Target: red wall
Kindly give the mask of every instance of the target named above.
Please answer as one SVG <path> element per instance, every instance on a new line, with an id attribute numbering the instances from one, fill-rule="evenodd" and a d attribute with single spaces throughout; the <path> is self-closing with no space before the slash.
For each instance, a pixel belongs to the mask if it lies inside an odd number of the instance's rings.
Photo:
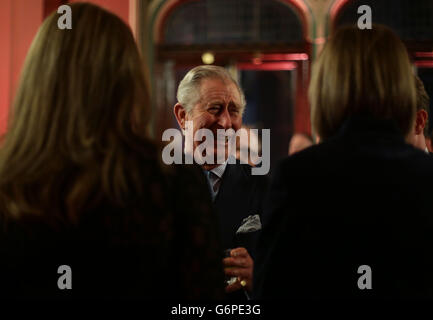
<path id="1" fill-rule="evenodd" d="M 43 0 L 1 0 L 0 3 L 0 103 L 0 134 L 4 133 L 6 129 L 7 119 L 11 103 L 17 86 L 22 65 L 33 38 L 42 20 L 42 16 Z"/>
<path id="2" fill-rule="evenodd" d="M 12 7 L 11 50 L 11 70 L 12 74 L 11 79 L 11 96 L 13 97 L 17 87 L 22 66 L 33 39 L 36 34 L 38 29 L 42 22 L 43 18 L 43 0 L 12 0 Z"/>
<path id="3" fill-rule="evenodd" d="M 0 133 L 4 133 L 6 126 L 6 121 L 8 113 L 10 95 L 11 65 L 11 0 L 2 0 L 0 3 L 0 74 Z"/>

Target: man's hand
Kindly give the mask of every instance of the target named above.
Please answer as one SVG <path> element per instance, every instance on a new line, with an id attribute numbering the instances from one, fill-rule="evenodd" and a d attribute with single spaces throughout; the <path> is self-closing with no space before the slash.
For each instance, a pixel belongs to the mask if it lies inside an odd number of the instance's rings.
<path id="1" fill-rule="evenodd" d="M 227 293 L 233 292 L 241 289 L 246 288 L 250 292 L 252 291 L 253 271 L 254 262 L 246 249 L 241 247 L 231 250 L 230 254 L 231 256 L 223 259 L 224 271 L 226 276 L 233 277 L 237 277 L 237 281 L 229 285 L 227 285 L 225 289 Z"/>

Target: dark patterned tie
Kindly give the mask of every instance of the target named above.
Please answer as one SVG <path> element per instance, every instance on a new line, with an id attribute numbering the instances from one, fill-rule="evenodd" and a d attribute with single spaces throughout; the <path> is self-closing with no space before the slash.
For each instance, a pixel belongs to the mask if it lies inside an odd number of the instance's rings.
<path id="1" fill-rule="evenodd" d="M 213 194 L 213 198 L 214 200 L 218 192 L 221 181 L 221 180 L 216 174 L 211 171 L 208 171 L 208 173 L 210 184 L 212 188 Z"/>

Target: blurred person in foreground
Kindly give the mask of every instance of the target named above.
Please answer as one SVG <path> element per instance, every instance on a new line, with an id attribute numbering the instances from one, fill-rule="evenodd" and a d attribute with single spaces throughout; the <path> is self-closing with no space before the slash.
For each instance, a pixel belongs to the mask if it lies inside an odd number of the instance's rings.
<path id="1" fill-rule="evenodd" d="M 420 149 L 428 153 L 427 143 L 426 140 L 429 135 L 429 126 L 428 122 L 429 114 L 429 107 L 430 99 L 426 91 L 423 83 L 421 79 L 417 76 L 415 76 L 416 92 L 417 100 L 416 107 L 416 115 L 414 123 L 410 133 L 407 138 L 407 142 Z"/>
<path id="2" fill-rule="evenodd" d="M 416 91 L 412 68 L 404 45 L 392 31 L 384 26 L 374 25 L 371 30 L 360 30 L 354 26 L 339 29 L 326 45 L 314 66 L 309 90 L 313 128 L 321 138 L 321 143 L 283 160 L 277 168 L 271 182 L 270 199 L 265 213 L 271 215 L 269 222 L 264 225 L 257 252 L 257 265 L 262 267 L 255 270 L 255 298 L 418 298 L 433 298 L 433 219 L 429 204 L 432 191 L 427 182 L 433 180 L 433 160 L 426 153 L 407 144 L 404 140 L 412 129 L 416 112 Z"/>
<path id="3" fill-rule="evenodd" d="M 6 298 L 136 298 L 167 299 L 171 298 L 202 299 L 219 298 L 224 294 L 221 252 L 205 181 L 199 172 L 184 168 L 169 168 L 161 166 L 159 150 L 145 135 L 150 107 L 141 59 L 130 29 L 117 17 L 93 4 L 70 4 L 74 23 L 72 30 L 60 30 L 57 26 L 58 15 L 54 12 L 41 26 L 27 56 L 7 133 L 3 139 L 0 151 L 0 205 L 1 211 L 0 254 L 0 295 Z M 63 274 L 57 270 L 62 264 L 71 267 L 72 282 L 60 278 Z M 69 286 L 73 289 L 59 289 L 58 281 Z"/>

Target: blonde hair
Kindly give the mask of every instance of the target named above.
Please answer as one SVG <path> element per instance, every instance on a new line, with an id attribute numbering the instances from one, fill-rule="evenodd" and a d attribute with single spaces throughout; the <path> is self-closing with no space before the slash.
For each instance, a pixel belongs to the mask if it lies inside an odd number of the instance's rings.
<path id="1" fill-rule="evenodd" d="M 309 91 L 312 114 L 312 123 L 315 130 L 321 138 L 325 139 L 335 134 L 341 126 L 344 120 L 353 115 L 362 115 L 379 119 L 386 119 L 393 120 L 401 132 L 405 136 L 409 133 L 414 119 L 416 107 L 416 96 L 413 72 L 407 52 L 403 44 L 389 28 L 374 24 L 372 29 L 361 30 L 354 26 L 350 26 L 339 29 L 326 45 L 313 67 Z"/>
<path id="2" fill-rule="evenodd" d="M 141 164 L 134 157 L 138 154 L 145 154 L 151 146 L 147 142 L 144 131 L 148 116 L 148 91 L 145 81 L 141 59 L 130 30 L 118 17 L 94 5 L 83 3 L 71 4 L 73 23 L 72 30 L 60 30 L 57 25 L 58 14 L 54 13 L 44 21 L 33 42 L 26 58 L 10 118 L 8 132 L 3 138 L 0 154 L 0 203 L 10 215 L 19 216 L 28 214 L 39 215 L 68 216 L 72 221 L 83 211 L 103 197 L 110 199 L 115 204 L 121 205 L 126 202 L 132 190 L 139 194 L 140 182 L 136 170 Z"/>

